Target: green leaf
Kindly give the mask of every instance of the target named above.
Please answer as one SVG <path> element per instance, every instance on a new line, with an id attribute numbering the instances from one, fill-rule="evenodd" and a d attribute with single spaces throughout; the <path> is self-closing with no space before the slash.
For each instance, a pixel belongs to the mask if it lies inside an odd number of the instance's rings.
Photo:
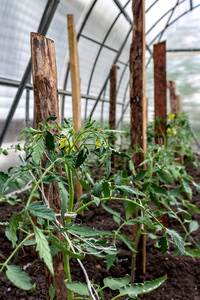
<path id="1" fill-rule="evenodd" d="M 145 294 L 150 292 L 154 290 L 160 286 L 167 278 L 166 274 L 165 276 L 164 276 L 160 278 L 149 282 L 149 281 L 142 283 L 136 283 L 129 285 L 123 286 L 125 287 L 120 288 L 120 295 L 127 295 L 130 297 L 136 297 L 139 295 Z"/>
<path id="2" fill-rule="evenodd" d="M 113 290 L 116 290 L 121 288 L 129 284 L 130 280 L 131 280 L 130 275 L 126 275 L 125 277 L 120 278 L 116 278 L 108 277 L 104 278 L 103 283 L 104 281 L 104 286 L 106 286 Z"/>
<path id="3" fill-rule="evenodd" d="M 67 190 L 66 189 L 65 185 L 61 182 L 59 180 L 58 184 L 60 191 L 61 207 L 61 216 L 64 221 L 64 215 L 67 211 L 69 200 L 69 194 Z"/>
<path id="4" fill-rule="evenodd" d="M 67 249 L 67 248 L 56 236 L 51 234 L 48 238 L 50 242 L 63 252 L 72 257 L 78 259 L 83 259 L 85 256 L 79 253 L 74 253 Z"/>
<path id="5" fill-rule="evenodd" d="M 183 187 L 184 191 L 187 195 L 190 201 L 192 198 L 192 191 L 187 180 L 183 178 L 181 179 L 181 183 Z"/>
<path id="6" fill-rule="evenodd" d="M 45 121 L 46 126 L 49 121 L 54 121 L 58 118 L 55 116 L 52 116 L 48 117 Z"/>
<path id="7" fill-rule="evenodd" d="M 22 244 L 25 246 L 29 246 L 37 244 L 36 243 L 35 239 L 30 239 L 32 240 L 27 240 Z"/>
<path id="8" fill-rule="evenodd" d="M 56 179 L 58 178 L 54 175 L 46 175 L 48 176 L 44 176 L 42 180 L 43 183 L 46 184 L 50 184 Z"/>
<path id="9" fill-rule="evenodd" d="M 102 186 L 102 190 L 104 195 L 104 197 L 109 197 L 110 195 L 110 186 L 108 182 L 106 181 L 104 181 Z"/>
<path id="10" fill-rule="evenodd" d="M 34 226 L 35 237 L 37 246 L 36 249 L 36 251 L 39 251 L 40 258 L 43 259 L 49 270 L 53 277 L 54 275 L 53 263 L 52 258 L 50 248 L 47 240 L 46 237 L 40 229 Z"/>
<path id="11" fill-rule="evenodd" d="M 88 154 L 88 150 L 86 149 L 82 149 L 79 153 L 76 160 L 76 168 L 78 168 L 83 164 L 86 159 Z"/>
<path id="12" fill-rule="evenodd" d="M 174 184 L 174 180 L 171 174 L 167 169 L 163 169 L 162 171 L 164 174 L 166 178 L 169 183 Z"/>
<path id="13" fill-rule="evenodd" d="M 132 252 L 136 253 L 137 252 L 130 243 L 126 235 L 124 234 L 119 234 L 118 236 L 120 237 L 125 244 Z"/>
<path id="14" fill-rule="evenodd" d="M 99 207 L 100 202 L 100 198 L 94 196 L 92 197 L 97 207 L 98 205 Z"/>
<path id="15" fill-rule="evenodd" d="M 79 178 L 79 180 L 84 189 L 87 189 L 85 190 L 90 191 L 91 190 L 91 186 L 88 185 L 84 180 Z"/>
<path id="16" fill-rule="evenodd" d="M 99 197 L 100 195 L 100 194 L 102 183 L 99 182 L 95 184 L 93 188 L 93 194 L 95 197 Z"/>
<path id="17" fill-rule="evenodd" d="M 168 195 L 170 196 L 174 196 L 175 197 L 179 196 L 182 190 L 182 188 L 175 188 L 177 189 L 172 189 L 168 191 Z"/>
<path id="18" fill-rule="evenodd" d="M 89 290 L 86 284 L 79 282 L 67 282 L 67 280 L 63 281 L 65 282 L 67 288 L 75 293 L 77 293 L 79 295 L 86 296 L 90 296 Z"/>
<path id="19" fill-rule="evenodd" d="M 113 264 L 116 257 L 116 255 L 108 254 L 106 257 L 106 261 L 107 269 L 108 271 Z"/>
<path id="20" fill-rule="evenodd" d="M 40 137 L 36 144 L 33 147 L 32 157 L 34 162 L 37 164 L 39 164 L 41 158 L 44 153 L 44 143 L 42 137 Z"/>
<path id="21" fill-rule="evenodd" d="M 131 172 L 132 172 L 135 177 L 136 175 L 136 173 L 134 165 L 132 161 L 133 160 L 129 160 L 129 168 Z"/>
<path id="22" fill-rule="evenodd" d="M 52 283 L 49 288 L 49 295 L 51 300 L 53 300 L 55 295 L 55 289 Z"/>
<path id="23" fill-rule="evenodd" d="M 138 174 L 137 174 L 133 180 L 133 182 L 142 181 L 140 180 L 144 179 L 145 176 L 147 172 L 147 170 L 141 169 Z"/>
<path id="24" fill-rule="evenodd" d="M 159 186 L 153 184 L 152 183 L 151 188 L 153 191 L 154 192 L 157 194 L 162 194 L 166 195 L 167 193 L 167 191 L 163 188 Z"/>
<path id="25" fill-rule="evenodd" d="M 149 216 L 150 215 L 145 214 L 144 219 L 145 224 L 147 225 L 148 229 L 156 230 L 157 228 L 152 221 Z"/>
<path id="26" fill-rule="evenodd" d="M 162 170 L 158 170 L 156 173 L 158 177 L 158 178 L 161 182 L 168 183 L 168 181 L 163 171 Z"/>
<path id="27" fill-rule="evenodd" d="M 164 236 L 160 238 L 158 243 L 161 248 L 162 252 L 162 254 L 166 253 L 168 250 L 168 245 L 167 240 L 165 236 Z"/>
<path id="28" fill-rule="evenodd" d="M 33 201 L 28 207 L 28 209 L 32 215 L 36 217 L 40 217 L 48 220 L 53 221 L 55 220 L 55 214 L 52 209 L 47 207 L 47 205 L 41 205 L 42 201 Z"/>
<path id="29" fill-rule="evenodd" d="M 34 285 L 31 284 L 31 278 L 29 278 L 27 273 L 22 270 L 19 266 L 12 265 L 8 265 L 7 268 L 6 274 L 9 280 L 16 286 L 21 289 L 29 291 L 29 290 L 34 291 L 35 291 L 36 287 L 34 283 Z"/>
<path id="30" fill-rule="evenodd" d="M 58 255 L 58 254 L 61 250 L 54 245 L 50 245 L 50 250 L 52 258 L 57 255 Z"/>
<path id="31" fill-rule="evenodd" d="M 198 184 L 193 181 L 192 184 L 193 182 L 193 184 L 197 189 L 200 194 L 200 184 Z"/>
<path id="32" fill-rule="evenodd" d="M 80 225 L 75 225 L 71 227 L 70 228 L 70 232 L 73 233 L 77 234 L 77 235 L 89 237 L 96 236 L 111 235 L 113 234 L 109 231 L 101 231 L 91 228 L 87 227 L 83 227 Z"/>
<path id="33" fill-rule="evenodd" d="M 194 221 L 191 221 L 189 225 L 189 233 L 190 233 L 197 230 L 199 227 L 198 223 L 195 219 Z"/>
<path id="34" fill-rule="evenodd" d="M 54 138 L 52 134 L 50 133 L 52 132 L 46 131 L 45 139 L 45 143 L 47 150 L 49 150 L 53 151 L 55 149 Z"/>
<path id="35" fill-rule="evenodd" d="M 186 254 L 187 255 L 192 257 L 196 257 L 200 258 L 200 249 L 195 249 L 193 250 L 187 249 L 185 250 Z"/>
<path id="36" fill-rule="evenodd" d="M 19 226 L 19 223 L 21 219 L 21 213 L 14 213 L 12 217 L 9 224 L 9 236 L 12 243 L 13 248 L 15 247 L 17 238 L 16 236 L 16 232 Z"/>
<path id="37" fill-rule="evenodd" d="M 154 196 L 152 192 L 150 192 L 150 197 L 151 201 L 153 201 L 155 205 L 159 208 L 160 208 L 160 205 L 158 199 Z"/>
<path id="38" fill-rule="evenodd" d="M 126 218 L 127 221 L 131 216 L 133 212 L 136 208 L 137 207 L 135 203 L 133 203 L 129 202 L 125 210 Z"/>
<path id="39" fill-rule="evenodd" d="M 114 189 L 117 190 L 126 194 L 133 194 L 145 197 L 145 194 L 144 193 L 140 191 L 135 188 L 129 186 L 121 185 L 122 186 L 118 186 Z"/>
<path id="40" fill-rule="evenodd" d="M 166 229 L 168 234 L 170 235 L 172 239 L 175 243 L 179 250 L 182 254 L 185 254 L 185 250 L 184 241 L 180 235 L 174 230 Z"/>
<path id="41" fill-rule="evenodd" d="M 102 206 L 106 211 L 115 216 L 119 219 L 120 219 L 121 215 L 120 213 L 116 211 L 102 203 Z"/>
<path id="42" fill-rule="evenodd" d="M 130 158 L 130 156 L 124 152 L 120 152 L 114 149 L 112 149 L 112 154 L 113 154 L 117 156 L 123 157 Z"/>

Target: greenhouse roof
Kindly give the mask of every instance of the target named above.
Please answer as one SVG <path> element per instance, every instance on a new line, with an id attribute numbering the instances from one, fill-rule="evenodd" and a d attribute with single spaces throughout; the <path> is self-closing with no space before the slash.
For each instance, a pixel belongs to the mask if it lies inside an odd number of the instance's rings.
<path id="1" fill-rule="evenodd" d="M 33 119 L 33 99 L 30 72 L 26 73 L 30 63 L 30 32 L 38 32 L 55 41 L 58 75 L 58 87 L 61 95 L 60 108 L 62 117 L 72 117 L 71 106 L 71 86 L 69 72 L 69 66 L 67 22 L 66 14 L 74 14 L 78 39 L 81 83 L 82 105 L 82 120 L 86 119 L 93 111 L 93 117 L 102 122 L 108 119 L 109 91 L 109 73 L 112 64 L 118 64 L 117 125 L 121 126 L 122 121 L 129 121 L 129 50 L 132 37 L 132 25 L 133 21 L 131 0 L 48 0 L 36 0 L 32 1 L 24 0 L 1 0 L 0 25 L 0 118 L 1 143 L 5 137 L 7 141 L 16 138 L 16 130 L 19 130 Z M 166 40 L 167 50 L 167 79 L 176 81 L 177 92 L 181 94 L 183 111 L 187 111 L 193 124 L 200 125 L 198 116 L 200 112 L 198 106 L 200 89 L 199 85 L 200 49 L 199 45 L 200 35 L 200 0 L 145 0 L 146 18 L 146 38 L 147 96 L 149 100 L 149 117 L 153 116 L 153 44 Z M 19 126 L 15 125 L 8 135 L 9 126 L 12 121 L 22 121 Z"/>

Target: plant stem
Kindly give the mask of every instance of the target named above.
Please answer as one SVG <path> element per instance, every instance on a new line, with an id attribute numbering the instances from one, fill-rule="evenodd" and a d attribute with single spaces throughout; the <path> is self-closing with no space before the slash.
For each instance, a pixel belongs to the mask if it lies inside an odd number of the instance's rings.
<path id="1" fill-rule="evenodd" d="M 139 207 L 139 208 L 144 209 L 144 207 L 136 202 L 136 201 L 130 199 L 124 198 L 106 197 L 108 198 L 104 198 L 100 199 L 100 202 L 112 200 L 125 201 L 132 203 L 133 203 Z M 93 200 L 80 207 L 75 211 L 73 212 L 77 214 L 80 211 L 95 203 L 95 201 Z"/>
<path id="2" fill-rule="evenodd" d="M 0 274 L 4 268 L 5 267 L 6 267 L 8 263 L 15 254 L 20 248 L 21 247 L 23 246 L 24 242 L 30 238 L 31 237 L 35 235 L 34 233 L 30 234 L 16 247 L 16 248 L 8 258 L 5 262 L 0 270 Z"/>
<path id="3" fill-rule="evenodd" d="M 71 213 L 73 208 L 74 194 L 74 190 L 72 177 L 72 173 L 69 167 L 64 162 L 64 168 L 66 173 L 67 179 L 68 177 L 69 191 L 69 198 L 68 209 L 68 213 Z M 71 277 L 69 259 L 69 254 L 68 256 L 65 252 L 64 255 L 64 268 L 67 280 L 69 281 L 67 282 L 71 282 Z M 74 295 L 73 291 L 69 290 L 68 291 L 68 300 L 72 300 L 74 299 Z M 65 226 L 72 221 L 70 217 L 67 217 Z M 66 239 L 65 242 L 66 243 L 67 243 Z M 68 244 L 67 246 L 69 247 Z"/>

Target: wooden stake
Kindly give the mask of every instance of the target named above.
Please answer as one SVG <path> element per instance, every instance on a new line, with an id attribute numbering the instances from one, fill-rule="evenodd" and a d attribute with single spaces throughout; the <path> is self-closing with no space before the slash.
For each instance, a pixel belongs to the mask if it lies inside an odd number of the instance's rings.
<path id="1" fill-rule="evenodd" d="M 163 135 L 166 136 L 166 125 L 167 103 L 167 98 L 166 94 L 167 90 L 166 71 L 166 49 L 165 42 L 162 42 L 155 45 L 154 46 L 154 94 L 155 116 L 155 122 L 157 117 L 159 118 L 159 122 L 155 128 L 155 142 L 161 147 L 164 143 L 164 139 Z"/>
<path id="2" fill-rule="evenodd" d="M 71 79 L 72 97 L 73 115 L 74 128 L 77 133 L 81 128 L 81 93 L 80 82 L 79 61 L 78 53 L 77 38 L 75 24 L 74 15 L 70 14 L 67 17 L 68 36 L 69 50 L 70 65 Z M 77 177 L 76 180 L 76 193 L 77 201 L 82 195 L 82 187 Z"/>
<path id="3" fill-rule="evenodd" d="M 112 65 L 110 72 L 110 97 L 109 116 L 109 125 L 111 129 L 116 129 L 116 107 L 117 89 L 117 68 L 119 68 L 115 65 Z M 111 165 L 113 169 L 115 166 L 116 160 L 116 156 L 112 155 L 111 158 Z M 112 145 L 114 146 L 115 142 L 115 138 L 113 135 Z"/>
<path id="4" fill-rule="evenodd" d="M 171 114 L 175 114 L 177 111 L 177 107 L 176 92 L 175 82 L 171 81 L 169 81 L 169 85 L 170 97 L 170 106 Z"/>
<path id="5" fill-rule="evenodd" d="M 58 103 L 57 80 L 57 74 L 55 50 L 54 42 L 36 33 L 31 33 L 31 44 L 32 66 L 34 97 L 34 125 L 37 129 L 39 122 L 44 124 L 46 119 L 51 116 L 57 116 L 57 121 L 59 124 L 59 108 Z M 46 294 L 47 299 L 50 299 L 49 294 L 49 288 L 52 283 L 55 289 L 55 299 L 66 299 L 67 290 L 64 282 L 65 276 L 63 258 L 61 251 L 57 256 L 54 256 L 53 261 L 55 275 L 53 279 L 47 267 L 45 268 L 46 278 Z M 55 213 L 60 213 L 61 208 L 60 194 L 58 184 L 55 180 L 51 185 L 44 185 L 44 193 L 50 203 L 50 207 L 54 210 Z M 42 166 L 46 168 L 46 156 L 42 156 Z M 61 166 L 57 170 L 61 175 Z M 54 130 L 54 132 L 59 134 L 59 130 Z"/>
<path id="6" fill-rule="evenodd" d="M 145 7 L 144 0 L 132 0 L 133 20 L 134 20 L 133 27 L 133 34 L 132 43 L 130 49 L 130 101 L 131 123 L 131 148 L 134 149 L 136 142 L 145 152 L 147 149 L 146 128 L 147 124 L 146 117 L 146 110 L 145 79 L 145 52 L 146 48 L 145 43 Z M 138 251 L 136 263 L 136 271 L 139 276 L 145 273 L 146 265 L 146 243 L 145 236 L 143 236 L 138 246 Z M 142 153 L 139 153 L 133 156 L 133 162 L 136 167 L 142 162 L 144 157 Z M 137 233 L 138 229 L 137 224 L 133 229 L 133 234 Z"/>

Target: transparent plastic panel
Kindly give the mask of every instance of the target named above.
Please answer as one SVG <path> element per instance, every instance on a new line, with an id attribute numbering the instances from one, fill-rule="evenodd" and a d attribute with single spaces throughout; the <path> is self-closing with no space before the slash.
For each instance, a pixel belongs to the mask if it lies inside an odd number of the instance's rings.
<path id="1" fill-rule="evenodd" d="M 90 94 L 95 95 L 97 96 L 106 80 L 109 75 L 110 69 L 113 63 L 113 61 L 116 55 L 114 52 L 105 48 L 106 49 L 103 49 L 97 63 L 92 81 L 90 92 Z"/>
<path id="2" fill-rule="evenodd" d="M 9 78 L 19 80 L 21 80 L 22 77 L 27 64 L 30 57 L 30 32 L 36 32 L 38 28 L 47 0 L 38 0 L 32 1 L 20 0 L 22 1 L 14 0 L 8 0 L 6 1 L 1 1 L 0 22 L 0 58 L 1 56 L 0 65 L 0 77 Z"/>
<path id="3" fill-rule="evenodd" d="M 186 12 L 190 10 L 190 2 L 188 1 L 184 1 L 186 2 L 183 2 L 176 6 L 176 9 L 175 7 L 174 12 L 172 18 L 170 19 L 170 23 L 174 22 L 174 21 Z"/>
<path id="4" fill-rule="evenodd" d="M 114 2 L 115 1 L 100 0 L 102 1 L 97 1 L 89 18 L 87 21 L 83 31 L 83 34 L 89 37 L 98 41 L 98 42 L 102 42 L 106 34 L 109 27 L 110 27 L 114 20 L 116 16 L 119 12 L 119 8 L 117 6 Z"/>

